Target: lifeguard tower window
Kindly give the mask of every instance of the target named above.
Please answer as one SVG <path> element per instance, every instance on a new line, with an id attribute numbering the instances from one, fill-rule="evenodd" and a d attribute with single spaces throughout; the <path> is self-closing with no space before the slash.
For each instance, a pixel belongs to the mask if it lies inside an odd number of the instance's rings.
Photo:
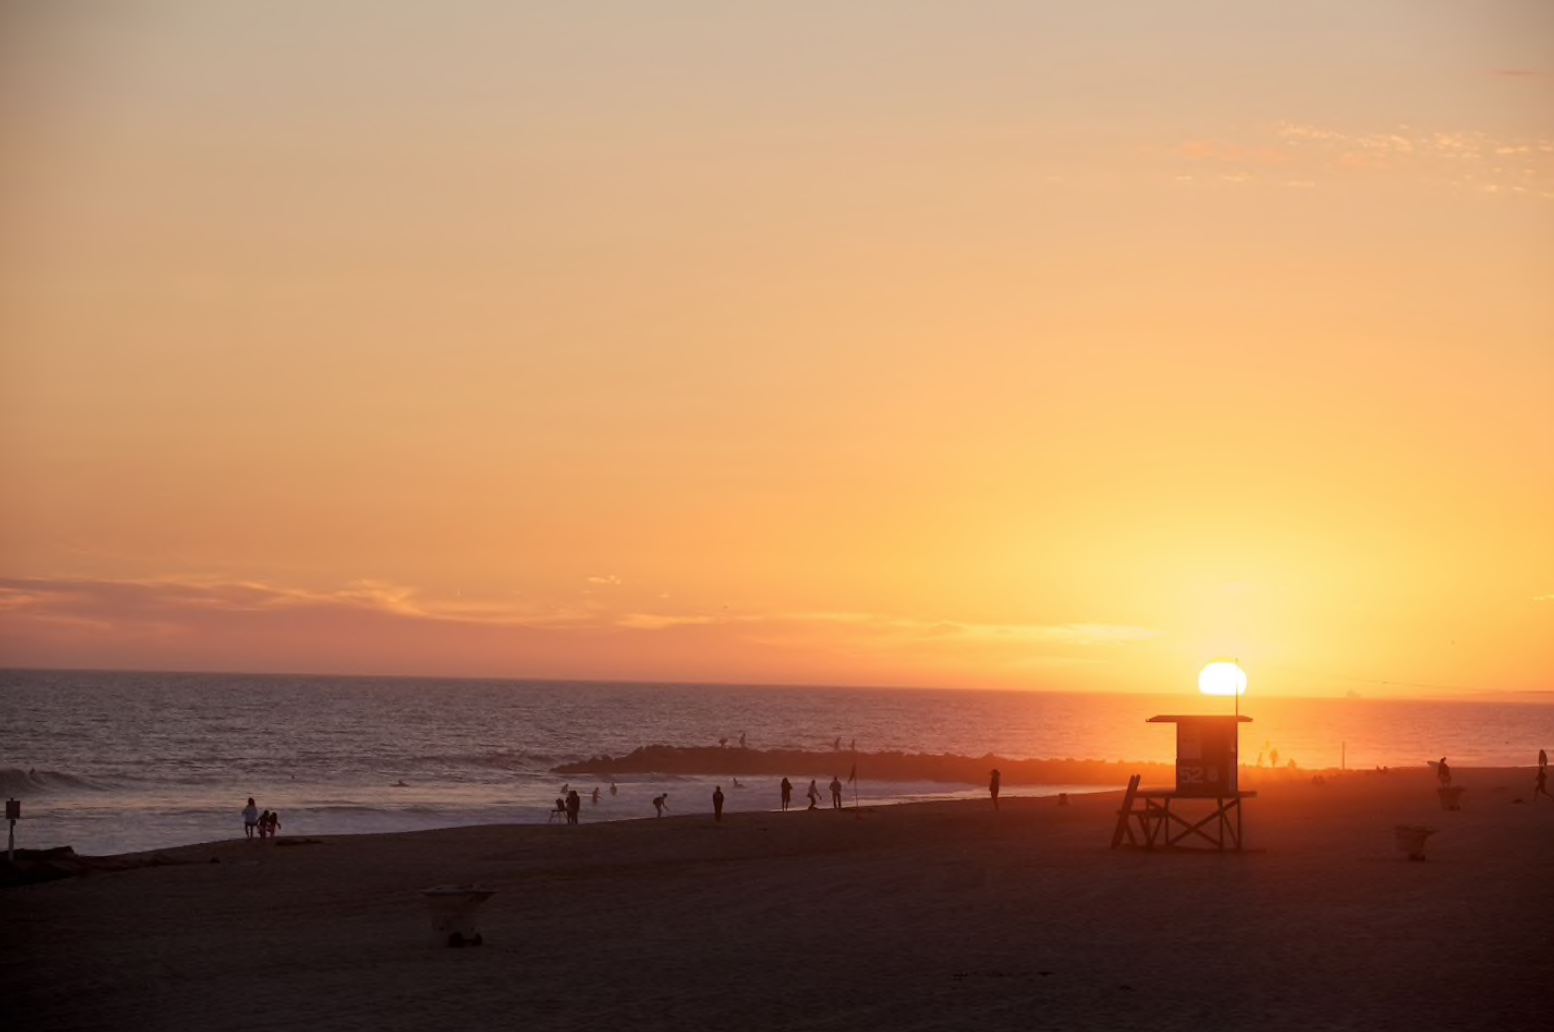
<path id="1" fill-rule="evenodd" d="M 1148 719 L 1153 723 L 1171 722 L 1177 724 L 1176 795 L 1182 797 L 1198 797 L 1221 798 L 1238 793 L 1238 724 L 1252 719 L 1244 716 L 1196 715 L 1160 715 Z"/>

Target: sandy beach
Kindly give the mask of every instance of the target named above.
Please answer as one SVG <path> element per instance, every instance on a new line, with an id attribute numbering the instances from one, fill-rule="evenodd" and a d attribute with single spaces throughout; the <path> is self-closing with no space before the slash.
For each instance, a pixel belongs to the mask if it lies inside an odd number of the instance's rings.
<path id="1" fill-rule="evenodd" d="M 14 1029 L 696 1029 L 1512 1029 L 1554 1028 L 1554 801 L 1532 798 L 1533 770 L 1458 770 L 1462 809 L 1443 810 L 1430 770 L 1262 776 L 1246 806 L 1246 852 L 1220 853 L 1110 849 L 1119 791 L 1056 800 L 1006 795 L 998 812 L 984 801 L 788 813 L 686 814 L 602 824 L 484 827 L 409 834 L 250 842 L 239 839 L 94 862 L 83 876 L 0 889 L 0 1023 Z M 474 883 L 496 891 L 478 913 L 479 948 L 434 946 L 425 887 Z M 1431 826 L 1423 863 L 1410 861 L 1394 840 L 1398 823 Z"/>

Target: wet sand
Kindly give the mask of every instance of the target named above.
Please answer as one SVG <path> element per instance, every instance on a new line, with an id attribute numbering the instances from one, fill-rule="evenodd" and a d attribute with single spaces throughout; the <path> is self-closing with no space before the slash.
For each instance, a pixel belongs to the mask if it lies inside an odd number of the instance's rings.
<path id="1" fill-rule="evenodd" d="M 292 844 L 235 840 L 130 857 L 74 878 L 0 890 L 0 1024 L 13 1029 L 676 1029 L 1405 1029 L 1552 1029 L 1554 1015 L 1554 801 L 1532 799 L 1533 770 L 1457 770 L 1463 808 L 1442 810 L 1431 771 L 1263 776 L 1245 810 L 1246 852 L 1221 854 L 1110 849 L 1121 792 L 1070 797 L 1070 806 L 1008 790 L 997 813 L 985 801 L 729 815 L 719 824 L 707 813 L 597 824 L 497 826 L 382 836 L 326 837 Z M 435 947 L 423 887 L 474 883 L 497 890 L 478 914 L 479 948 Z M 1398 823 L 1432 826 L 1423 862 L 1409 861 L 1394 839 Z"/>

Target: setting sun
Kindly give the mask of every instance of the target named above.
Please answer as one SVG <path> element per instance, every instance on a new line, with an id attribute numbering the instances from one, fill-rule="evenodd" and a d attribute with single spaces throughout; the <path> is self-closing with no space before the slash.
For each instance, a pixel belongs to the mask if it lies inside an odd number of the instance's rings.
<path id="1" fill-rule="evenodd" d="M 1247 675 L 1237 662 L 1228 660 L 1213 661 L 1205 666 L 1199 674 L 1198 682 L 1201 693 L 1214 696 L 1236 696 L 1245 694 L 1247 687 Z"/>

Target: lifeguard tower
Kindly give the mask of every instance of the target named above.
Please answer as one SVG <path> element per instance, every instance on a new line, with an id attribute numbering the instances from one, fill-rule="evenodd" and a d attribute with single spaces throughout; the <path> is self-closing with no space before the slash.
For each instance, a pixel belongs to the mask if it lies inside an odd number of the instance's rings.
<path id="1" fill-rule="evenodd" d="M 1172 790 L 1140 790 L 1140 774 L 1130 778 L 1112 842 L 1113 849 L 1125 843 L 1149 850 L 1164 848 L 1206 848 L 1241 851 L 1243 840 L 1241 800 L 1255 797 L 1257 793 L 1240 791 L 1238 783 L 1238 725 L 1252 719 L 1244 716 L 1160 715 L 1149 718 L 1150 723 L 1175 723 L 1177 731 L 1176 784 Z"/>

